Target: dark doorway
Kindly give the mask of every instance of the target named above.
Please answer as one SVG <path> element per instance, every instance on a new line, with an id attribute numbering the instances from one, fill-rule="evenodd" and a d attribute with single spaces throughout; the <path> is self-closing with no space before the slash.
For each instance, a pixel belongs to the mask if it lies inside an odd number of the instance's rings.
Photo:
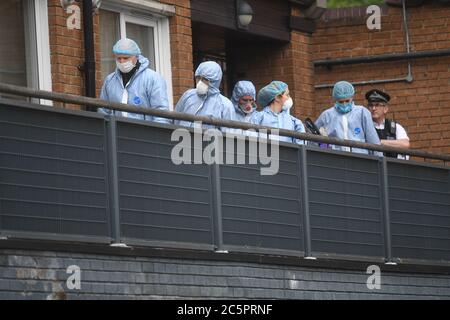
<path id="1" fill-rule="evenodd" d="M 215 61 L 222 67 L 223 75 L 220 90 L 224 95 L 229 96 L 229 85 L 226 49 L 226 29 L 221 27 L 200 23 L 193 22 L 192 25 L 193 49 L 194 72 L 196 70 L 199 64 L 205 61 Z"/>
<path id="2" fill-rule="evenodd" d="M 273 61 L 279 57 L 283 47 L 289 43 L 285 41 L 279 41 L 256 35 L 227 29 L 222 27 L 199 22 L 192 22 L 193 52 L 194 71 L 201 62 L 210 60 L 215 61 L 222 67 L 223 75 L 221 86 L 221 93 L 230 98 L 234 86 L 237 81 L 244 80 L 248 80 L 253 82 L 258 90 L 261 86 L 273 80 L 276 76 L 273 71 Z"/>

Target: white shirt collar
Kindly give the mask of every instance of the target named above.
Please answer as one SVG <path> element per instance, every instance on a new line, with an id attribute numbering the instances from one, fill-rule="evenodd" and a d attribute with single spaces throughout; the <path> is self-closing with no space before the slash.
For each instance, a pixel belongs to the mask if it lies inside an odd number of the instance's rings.
<path id="1" fill-rule="evenodd" d="M 385 121 L 384 121 L 380 124 L 376 123 L 378 122 L 373 122 L 376 129 L 381 129 L 382 131 L 385 127 Z"/>

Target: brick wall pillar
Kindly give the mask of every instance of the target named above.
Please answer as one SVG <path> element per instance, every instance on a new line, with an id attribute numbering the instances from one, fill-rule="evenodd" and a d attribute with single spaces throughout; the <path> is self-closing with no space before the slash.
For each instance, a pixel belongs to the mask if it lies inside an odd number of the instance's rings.
<path id="1" fill-rule="evenodd" d="M 311 39 L 310 35 L 300 33 L 293 31 L 291 34 L 291 41 L 288 43 L 269 41 L 265 44 L 255 45 L 249 48 L 245 46 L 239 51 L 239 56 L 235 58 L 236 67 L 242 78 L 250 80 L 255 84 L 257 91 L 269 83 L 274 80 L 279 80 L 288 84 L 291 95 L 294 101 L 294 105 L 291 114 L 304 120 L 304 118 L 312 115 L 314 104 L 314 89 L 313 82 L 314 80 L 311 59 L 311 52 L 310 45 Z M 261 108 L 265 107 L 260 105 Z"/>
<path id="2" fill-rule="evenodd" d="M 81 24 L 81 29 L 67 29 L 67 20 L 71 14 L 65 12 L 61 5 L 59 0 L 48 0 L 49 34 L 51 64 L 52 84 L 54 92 L 65 93 L 79 95 L 84 95 L 84 73 L 77 68 L 84 63 L 84 52 L 82 3 L 75 3 L 80 8 Z M 99 17 L 98 13 L 93 16 L 94 22 L 94 43 L 96 70 L 96 92 L 98 97 L 102 86 L 101 69 L 101 59 L 99 25 Z M 79 109 L 81 107 L 74 105 L 66 105 L 67 108 Z M 56 107 L 61 104 L 55 103 Z"/>
<path id="3" fill-rule="evenodd" d="M 315 98 L 314 91 L 314 72 L 312 64 L 311 43 L 311 35 L 295 31 L 291 31 L 291 42 L 290 49 L 292 56 L 292 69 L 289 71 L 292 72 L 292 81 L 289 85 L 291 94 L 294 100 L 294 109 L 291 114 L 303 120 L 307 117 L 314 117 L 314 102 Z"/>
<path id="4" fill-rule="evenodd" d="M 268 75 L 267 82 L 274 80 L 280 80 L 288 84 L 291 96 L 294 101 L 294 105 L 291 114 L 301 119 L 314 116 L 314 102 L 315 98 L 314 91 L 314 72 L 312 64 L 312 42 L 310 34 L 292 30 L 291 33 L 291 40 L 288 44 L 276 46 L 272 46 L 271 50 L 275 47 L 278 47 L 276 51 L 272 51 L 270 55 L 262 55 L 262 60 L 260 66 L 260 71 L 267 67 L 268 71 Z M 292 8 L 292 15 L 299 15 L 299 11 L 295 8 Z"/>
<path id="5" fill-rule="evenodd" d="M 48 0 L 49 37 L 52 81 L 52 87 L 54 92 L 67 93 L 79 95 L 83 94 L 83 79 L 82 74 L 78 69 L 78 65 L 82 64 L 84 60 L 83 45 L 83 35 L 82 30 L 69 30 L 67 27 L 67 19 L 69 16 L 62 7 L 59 0 Z"/>
<path id="6" fill-rule="evenodd" d="M 175 15 L 171 17 L 169 21 L 170 27 L 171 64 L 172 66 L 172 81 L 174 101 L 174 107 L 181 96 L 185 91 L 193 87 L 193 63 L 192 34 L 191 21 L 190 0 L 164 0 L 163 3 L 175 5 L 176 11 Z"/>

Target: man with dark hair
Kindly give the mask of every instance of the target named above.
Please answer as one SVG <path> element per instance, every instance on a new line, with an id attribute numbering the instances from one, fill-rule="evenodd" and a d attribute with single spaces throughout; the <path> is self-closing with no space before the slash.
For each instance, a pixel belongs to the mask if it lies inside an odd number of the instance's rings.
<path id="1" fill-rule="evenodd" d="M 388 104 L 390 100 L 390 96 L 386 93 L 378 89 L 374 89 L 367 92 L 365 96 L 368 102 L 368 108 L 371 113 L 375 128 L 380 139 L 381 144 L 386 146 L 402 148 L 410 148 L 409 138 L 404 128 L 399 124 L 393 120 L 385 118 L 389 110 Z M 386 153 L 385 156 L 403 159 L 408 159 L 407 156 L 394 153 Z"/>

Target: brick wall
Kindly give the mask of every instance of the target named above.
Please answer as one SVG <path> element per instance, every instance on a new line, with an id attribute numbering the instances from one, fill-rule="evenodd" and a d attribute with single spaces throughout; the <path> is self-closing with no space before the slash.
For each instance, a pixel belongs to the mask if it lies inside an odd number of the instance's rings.
<path id="1" fill-rule="evenodd" d="M 272 41 L 263 44 L 259 43 L 246 46 L 242 44 L 235 61 L 236 65 L 235 66 L 236 70 L 239 70 L 240 78 L 252 81 L 256 88 L 257 92 L 264 86 L 274 80 L 280 80 L 286 82 L 291 88 L 293 76 L 292 55 L 290 52 L 290 44 Z"/>
<path id="2" fill-rule="evenodd" d="M 171 60 L 172 68 L 172 84 L 173 88 L 174 104 L 176 103 L 184 92 L 192 87 L 194 74 L 193 67 L 192 40 L 192 32 L 190 16 L 191 16 L 190 7 L 190 0 L 164 0 L 163 3 L 175 5 L 176 12 L 174 16 L 170 18 L 169 22 L 170 26 Z"/>
<path id="3" fill-rule="evenodd" d="M 78 29 L 69 30 L 66 25 L 66 21 L 69 16 L 63 9 L 59 0 L 48 0 L 49 37 L 51 62 L 52 84 L 53 91 L 79 95 L 83 94 L 84 89 L 82 73 L 78 70 L 78 66 L 84 62 L 83 41 L 83 31 Z M 66 106 L 70 108 L 77 108 L 74 106 Z"/>
<path id="4" fill-rule="evenodd" d="M 50 43 L 53 90 L 56 92 L 60 92 L 80 95 L 84 95 L 84 74 L 78 70 L 78 66 L 84 62 L 84 53 L 83 30 L 69 30 L 66 26 L 67 19 L 70 15 L 63 10 L 59 0 L 49 0 L 48 4 Z M 169 19 L 170 27 L 171 55 L 172 71 L 172 80 L 174 99 L 175 103 L 184 91 L 192 87 L 193 72 L 192 45 L 192 34 L 190 16 L 190 0 L 167 0 L 162 2 L 168 4 L 175 5 L 177 14 Z M 99 14 L 94 14 L 94 41 L 96 68 L 96 91 L 98 97 L 102 86 L 101 61 L 101 56 Z M 80 8 L 82 17 L 82 3 L 76 3 Z M 66 106 L 70 108 L 79 108 L 75 106 Z"/>
<path id="5" fill-rule="evenodd" d="M 401 77 L 407 76 L 407 61 L 336 66 L 329 70 L 324 67 L 312 67 L 311 60 L 405 52 L 401 8 L 383 7 L 382 30 L 369 31 L 366 26 L 365 11 L 360 9 L 342 9 L 332 10 L 319 22 L 317 31 L 312 35 L 291 31 L 291 43 L 260 43 L 250 47 L 242 46 L 235 66 L 246 78 L 253 81 L 258 90 L 270 81 L 278 79 L 288 83 L 294 100 L 293 114 L 302 119 L 308 116 L 317 117 L 321 111 L 332 105 L 331 88 L 314 90 L 313 85 L 330 84 L 343 79 L 352 82 Z M 391 94 L 391 116 L 405 126 L 410 136 L 413 148 L 442 153 L 450 153 L 450 82 L 450 57 L 412 60 L 411 65 L 414 79 L 412 83 L 400 82 L 376 85 Z M 65 25 L 68 14 L 63 11 L 58 0 L 48 0 L 53 91 L 83 95 L 83 73 L 77 69 L 84 59 L 82 30 L 68 30 Z M 183 92 L 193 86 L 192 32 L 189 0 L 165 0 L 162 2 L 176 6 L 176 14 L 170 18 L 170 32 L 173 94 L 175 104 Z M 437 4 L 427 4 L 420 7 L 408 9 L 412 51 L 417 51 L 450 48 L 450 7 Z M 101 89 L 99 18 L 98 13 L 94 18 L 94 28 L 95 56 L 97 68 L 96 79 L 97 95 Z M 364 93 L 375 85 L 357 86 L 356 103 L 365 104 Z M 292 15 L 299 15 L 298 9 L 293 6 Z"/>
<path id="6" fill-rule="evenodd" d="M 375 87 L 383 89 L 391 95 L 390 112 L 389 116 L 393 117 L 407 129 L 413 148 L 439 153 L 450 153 L 450 57 L 411 60 L 411 66 L 414 79 L 412 83 L 402 82 L 357 86 L 356 103 L 365 104 L 364 93 Z M 319 24 L 318 29 L 312 39 L 312 48 L 314 60 L 330 58 L 330 59 L 368 55 L 375 55 L 406 52 L 402 10 L 394 7 L 384 7 L 381 22 L 381 30 L 367 30 L 365 11 L 349 13 L 348 9 L 331 10 Z M 411 51 L 418 51 L 450 48 L 450 7 L 437 4 L 427 4 L 420 7 L 408 8 Z M 351 82 L 406 77 L 408 63 L 403 61 L 337 66 L 329 70 L 324 67 L 315 67 L 315 84 L 332 84 L 340 80 L 347 80 Z M 315 90 L 316 116 L 323 110 L 331 106 L 331 88 Z"/>
<path id="7" fill-rule="evenodd" d="M 293 84 L 290 91 L 294 92 L 293 96 L 295 100 L 293 112 L 294 116 L 298 117 L 302 120 L 313 115 L 315 102 L 314 89 L 314 71 L 312 63 L 312 41 L 313 37 L 309 34 L 296 31 L 291 31 L 292 69 Z M 300 10 L 293 6 L 291 14 L 293 16 L 300 16 Z"/>
<path id="8" fill-rule="evenodd" d="M 296 117 L 303 119 L 312 115 L 314 111 L 314 83 L 312 62 L 311 35 L 295 31 L 291 31 L 291 41 L 287 43 L 271 41 L 266 41 L 263 43 L 250 44 L 243 43 L 235 57 L 236 69 L 255 84 L 257 91 L 275 79 L 288 83 L 290 92 L 295 104 L 291 112 Z M 291 14 L 298 15 L 299 11 L 294 7 Z"/>
<path id="9" fill-rule="evenodd" d="M 60 251 L 44 251 L 0 249 L 0 299 L 171 299 L 176 298 L 193 299 L 216 299 L 220 298 L 237 299 L 400 299 L 450 299 L 450 276 L 443 274 L 432 274 L 384 272 L 381 265 L 381 289 L 369 290 L 366 285 L 369 276 L 366 272 L 368 264 L 360 269 L 350 270 L 331 268 L 272 265 L 262 263 L 160 258 L 96 254 L 72 253 Z M 69 276 L 66 271 L 70 265 L 77 265 L 81 270 L 81 290 L 68 289 L 66 283 Z"/>
<path id="10" fill-rule="evenodd" d="M 238 70 L 243 74 L 245 79 L 251 80 L 255 85 L 257 92 L 264 86 L 274 80 L 280 80 L 288 84 L 291 96 L 294 101 L 293 111 L 292 114 L 303 119 L 308 116 L 313 112 L 314 100 L 313 78 L 312 75 L 313 71 L 308 54 L 308 44 L 311 40 L 310 36 L 301 34 L 296 32 L 292 32 L 292 41 L 288 44 L 272 42 L 264 45 L 253 46 L 248 49 L 244 49 L 239 52 L 239 60 L 236 60 Z"/>

